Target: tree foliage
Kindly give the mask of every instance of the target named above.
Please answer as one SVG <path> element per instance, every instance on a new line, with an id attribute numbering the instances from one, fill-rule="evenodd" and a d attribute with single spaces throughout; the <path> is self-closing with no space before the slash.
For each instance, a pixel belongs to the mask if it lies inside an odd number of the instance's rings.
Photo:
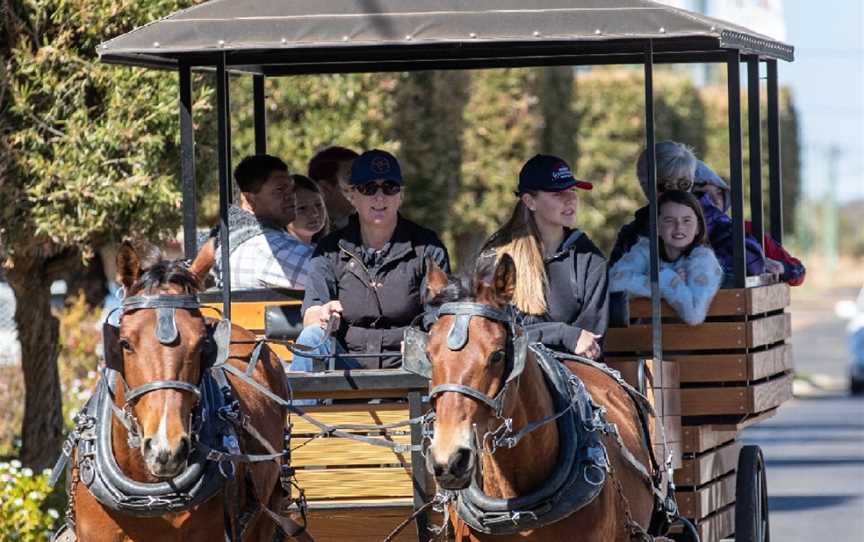
<path id="1" fill-rule="evenodd" d="M 25 389 L 22 460 L 38 469 L 52 463 L 62 436 L 59 378 L 56 365 L 58 326 L 50 311 L 48 288 L 53 280 L 78 265 L 107 240 L 130 236 L 156 240 L 171 235 L 179 222 L 177 175 L 177 138 L 176 75 L 94 63 L 97 43 L 192 3 L 178 0 L 6 0 L 3 4 L 5 16 L 0 50 L 4 75 L 0 95 L 3 158 L 0 167 L 0 239 L 11 284 L 19 301 L 15 313 L 21 342 Z"/>
<path id="2" fill-rule="evenodd" d="M 177 157 L 178 122 L 175 74 L 118 67 L 94 63 L 97 42 L 189 4 L 175 0 L 149 1 L 30 1 L 20 3 L 17 41 L 8 58 L 8 109 L 5 116 L 13 127 L 7 139 L 15 173 L 0 186 L 4 198 L 18 204 L 0 209 L 5 246 L 13 258 L 20 246 L 35 236 L 46 237 L 57 246 L 74 246 L 88 253 L 106 239 L 132 235 L 154 240 L 173 232 L 178 222 Z"/>

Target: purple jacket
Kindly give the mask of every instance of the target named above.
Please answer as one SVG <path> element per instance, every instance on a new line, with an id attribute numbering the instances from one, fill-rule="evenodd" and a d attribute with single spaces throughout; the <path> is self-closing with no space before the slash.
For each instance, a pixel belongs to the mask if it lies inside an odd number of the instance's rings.
<path id="1" fill-rule="evenodd" d="M 703 195 L 699 200 L 704 213 L 710 243 L 725 273 L 731 274 L 734 270 L 733 259 L 733 238 L 732 219 L 726 214 L 715 206 L 708 195 Z M 745 235 L 746 270 L 748 275 L 759 275 L 765 271 L 764 262 L 764 257 L 760 243 L 751 235 Z"/>

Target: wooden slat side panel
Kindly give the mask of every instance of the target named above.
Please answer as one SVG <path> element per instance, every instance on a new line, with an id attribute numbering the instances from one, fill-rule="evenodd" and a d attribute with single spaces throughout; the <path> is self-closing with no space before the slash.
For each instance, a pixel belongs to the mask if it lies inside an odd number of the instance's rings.
<path id="1" fill-rule="evenodd" d="M 667 442 L 683 442 L 683 433 L 681 421 L 681 416 L 667 416 L 663 418 L 655 418 L 655 424 L 654 433 L 652 436 L 652 442 L 659 443 L 661 442 L 660 424 L 662 419 L 662 421 L 666 439 Z"/>
<path id="2" fill-rule="evenodd" d="M 662 363 L 663 371 L 662 375 L 655 371 L 656 364 L 653 360 L 647 359 L 646 364 L 649 379 L 655 388 L 679 388 L 679 378 L 677 362 L 667 360 Z M 606 357 L 605 361 L 610 367 L 620 372 L 625 381 L 634 386 L 637 386 L 638 360 L 631 357 Z"/>
<path id="3" fill-rule="evenodd" d="M 717 293 L 712 301 L 707 314 L 708 317 L 721 316 L 737 316 L 746 314 L 747 308 L 747 299 L 745 295 L 746 289 L 721 289 Z M 651 318 L 651 307 L 650 300 L 646 298 L 634 298 L 630 300 L 629 309 L 630 318 Z M 672 307 L 664 301 L 661 304 L 662 316 L 667 317 L 675 317 L 677 314 Z"/>
<path id="4" fill-rule="evenodd" d="M 701 488 L 695 490 L 681 491 L 676 491 L 676 497 L 681 515 L 688 518 L 701 519 L 718 510 L 735 502 L 736 474 L 732 473 Z"/>
<path id="5" fill-rule="evenodd" d="M 677 372 L 681 383 L 732 382 L 745 382 L 749 380 L 759 380 L 791 369 L 793 365 L 792 348 L 790 344 L 780 344 L 768 350 L 746 354 L 701 354 L 687 355 L 669 354 L 669 359 L 677 364 Z M 608 360 L 609 365 L 620 369 L 623 375 L 629 364 L 633 364 L 635 372 L 635 362 L 624 357 L 613 357 Z"/>
<path id="6" fill-rule="evenodd" d="M 733 441 L 720 448 L 691 459 L 683 459 L 682 468 L 674 472 L 674 480 L 677 486 L 701 486 L 735 470 L 741 446 L 739 442 Z"/>
<path id="7" fill-rule="evenodd" d="M 747 355 L 743 354 L 713 354 L 691 355 L 670 355 L 670 358 L 678 362 L 680 379 L 681 383 L 720 382 L 745 381 L 747 377 Z"/>
<path id="8" fill-rule="evenodd" d="M 787 374 L 782 377 L 771 380 L 751 387 L 751 413 L 759 413 L 773 408 L 792 398 L 792 391 L 793 375 Z"/>
<path id="9" fill-rule="evenodd" d="M 681 468 L 681 460 L 683 453 L 682 443 L 679 441 L 667 441 L 665 448 L 661 442 L 656 441 L 653 446 L 654 452 L 656 457 L 661 463 L 665 461 L 665 457 L 669 454 L 671 454 L 673 464 L 671 468 L 676 469 Z"/>
<path id="10" fill-rule="evenodd" d="M 368 509 L 359 507 L 355 509 L 349 508 L 331 510 L 327 509 L 319 510 L 311 509 L 308 518 L 309 532 L 317 542 L 335 542 L 339 541 L 366 542 L 380 542 L 414 511 L 410 506 L 406 508 Z M 416 528 L 410 524 L 392 540 L 399 542 L 417 542 Z M 436 522 L 440 524 L 440 517 Z"/>
<path id="11" fill-rule="evenodd" d="M 719 446 L 735 439 L 738 432 L 736 428 L 719 428 L 716 426 L 703 425 L 687 426 L 682 426 L 682 440 L 685 453 L 701 453 Z"/>
<path id="12" fill-rule="evenodd" d="M 751 402 L 748 387 L 713 388 L 681 389 L 681 397 L 682 415 L 687 416 L 716 415 L 742 415 L 748 412 Z"/>
<path id="13" fill-rule="evenodd" d="M 781 283 L 753 288 L 745 289 L 746 295 L 746 307 L 747 313 L 751 315 L 774 311 L 788 307 L 791 301 L 790 290 L 789 284 Z"/>
<path id="14" fill-rule="evenodd" d="M 349 498 L 363 499 L 368 498 L 404 498 L 413 496 L 413 490 L 411 472 L 408 468 L 395 467 L 393 468 L 359 468 L 307 470 L 297 470 L 297 478 L 300 486 L 304 488 L 307 498 L 311 500 Z"/>
<path id="15" fill-rule="evenodd" d="M 749 321 L 747 327 L 747 347 L 752 348 L 771 344 L 783 341 L 791 336 L 791 315 L 784 313 Z"/>
<path id="16" fill-rule="evenodd" d="M 373 405 L 366 404 L 343 404 L 328 406 L 307 407 L 303 410 L 316 420 L 326 425 L 351 424 L 376 425 L 388 424 L 409 420 L 407 404 L 398 403 L 390 404 Z M 320 429 L 298 416 L 291 416 L 290 419 L 293 424 L 292 435 L 317 434 Z M 399 432 L 407 432 L 409 427 L 399 428 Z"/>
<path id="17" fill-rule="evenodd" d="M 661 417 L 672 416 L 678 416 L 682 415 L 682 408 L 681 397 L 679 389 L 659 389 L 649 395 L 657 416 Z"/>
<path id="18" fill-rule="evenodd" d="M 292 438 L 292 447 L 298 447 L 292 453 L 292 466 L 298 467 L 321 466 L 366 465 L 398 464 L 403 465 L 410 464 L 410 452 L 395 453 L 392 449 L 344 438 L 320 438 L 316 439 L 300 438 Z M 410 435 L 396 435 L 386 438 L 394 443 L 410 445 Z"/>
<path id="19" fill-rule="evenodd" d="M 735 507 L 734 504 L 697 522 L 696 528 L 702 542 L 717 542 L 731 536 L 734 532 L 735 528 Z"/>
<path id="20" fill-rule="evenodd" d="M 745 322 L 707 322 L 697 326 L 689 326 L 685 324 L 663 324 L 663 341 L 664 351 L 670 352 L 677 351 L 691 351 L 719 349 L 741 349 L 747 347 L 747 327 Z M 623 328 L 608 328 L 605 347 L 608 352 L 628 353 L 633 352 L 648 352 L 651 348 L 651 325 L 641 324 Z M 676 359 L 672 355 L 669 359 Z"/>
<path id="21" fill-rule="evenodd" d="M 782 344 L 764 351 L 748 354 L 749 380 L 760 380 L 767 377 L 793 369 L 792 344 Z"/>

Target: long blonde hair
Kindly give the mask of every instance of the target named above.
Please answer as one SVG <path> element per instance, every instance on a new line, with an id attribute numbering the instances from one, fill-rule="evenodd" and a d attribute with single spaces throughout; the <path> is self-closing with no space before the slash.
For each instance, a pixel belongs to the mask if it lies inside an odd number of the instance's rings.
<path id="1" fill-rule="evenodd" d="M 517 274 L 513 304 L 523 313 L 535 315 L 544 315 L 548 309 L 545 294 L 548 284 L 548 279 L 543 258 L 542 239 L 532 212 L 520 197 L 509 220 L 484 243 L 482 251 L 495 249 L 497 260 L 504 254 L 511 255 L 516 265 Z"/>

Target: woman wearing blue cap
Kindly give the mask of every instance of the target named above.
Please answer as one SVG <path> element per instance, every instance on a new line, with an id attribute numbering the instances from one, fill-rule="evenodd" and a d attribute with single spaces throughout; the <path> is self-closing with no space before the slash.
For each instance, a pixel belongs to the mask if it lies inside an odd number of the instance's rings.
<path id="1" fill-rule="evenodd" d="M 479 264 L 486 266 L 506 252 L 515 260 L 517 271 L 516 287 L 513 302 L 520 320 L 531 340 L 541 342 L 552 348 L 597 359 L 601 353 L 599 340 L 606 330 L 608 322 L 607 266 L 605 257 L 584 232 L 575 227 L 578 200 L 577 189 L 592 189 L 591 183 L 575 179 L 567 163 L 558 157 L 538 154 L 529 160 L 520 171 L 517 191 L 518 201 L 509 221 L 485 243 Z"/>
<path id="2" fill-rule="evenodd" d="M 355 159 L 351 167 L 349 199 L 358 213 L 351 215 L 347 226 L 322 238 L 309 262 L 309 273 L 302 310 L 305 327 L 296 344 L 317 347 L 314 353 L 332 353 L 330 344 L 321 344 L 325 329 L 333 316 L 338 317 L 338 328 L 334 334 L 338 349 L 347 353 L 347 358 L 337 360 L 337 368 L 381 368 L 396 367 L 401 363 L 400 348 L 404 330 L 424 310 L 420 294 L 429 258 L 445 271 L 449 271 L 448 254 L 436 233 L 402 217 L 398 212 L 403 200 L 404 184 L 398 160 L 383 150 L 370 150 Z M 295 355 L 291 370 L 308 371 L 312 369 L 311 359 Z M 352 359 L 350 354 L 392 352 L 391 356 Z"/>

